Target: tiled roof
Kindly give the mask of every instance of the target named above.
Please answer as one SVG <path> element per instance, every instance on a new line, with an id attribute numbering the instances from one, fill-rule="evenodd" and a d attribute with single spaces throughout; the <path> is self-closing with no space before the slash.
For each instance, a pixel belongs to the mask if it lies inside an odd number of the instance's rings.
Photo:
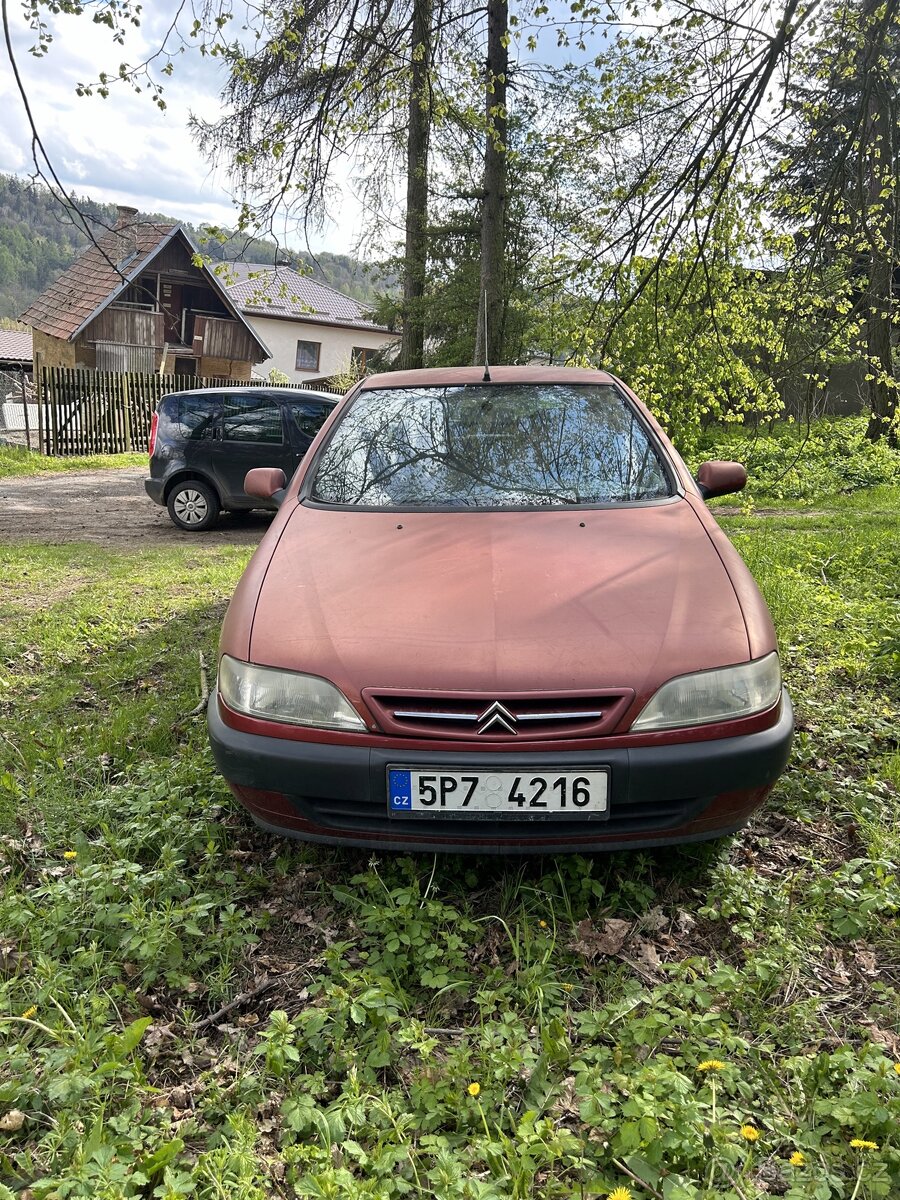
<path id="1" fill-rule="evenodd" d="M 29 363 L 33 360 L 32 333 L 25 331 L 0 330 L 0 361 L 16 361 Z"/>
<path id="2" fill-rule="evenodd" d="M 230 262 L 219 267 L 218 278 L 227 289 L 234 303 L 247 315 L 279 317 L 289 317 L 306 322 L 335 324 L 387 332 L 385 327 L 376 324 L 367 318 L 364 308 L 355 300 L 288 267 L 240 262 Z"/>
<path id="3" fill-rule="evenodd" d="M 37 298 L 21 317 L 22 321 L 53 337 L 68 340 L 101 305 L 118 290 L 123 281 L 133 278 L 149 255 L 170 235 L 179 229 L 177 224 L 134 223 L 123 230 L 109 231 L 98 238 L 96 243 L 83 252 L 69 268 Z"/>

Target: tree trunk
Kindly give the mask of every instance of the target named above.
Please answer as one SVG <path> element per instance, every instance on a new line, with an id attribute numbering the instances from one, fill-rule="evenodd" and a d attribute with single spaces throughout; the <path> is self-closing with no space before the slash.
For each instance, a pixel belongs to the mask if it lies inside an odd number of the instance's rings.
<path id="1" fill-rule="evenodd" d="M 896 180 L 893 173 L 895 160 L 894 127 L 889 81 L 884 78 L 880 62 L 869 63 L 869 72 L 875 75 L 869 92 L 864 144 L 860 150 L 867 158 L 867 196 L 864 228 L 867 234 L 867 258 L 866 337 L 869 381 L 868 390 L 870 409 L 867 436 L 871 441 L 888 440 L 891 445 L 897 445 L 898 433 L 895 421 L 897 409 L 897 394 L 892 331 L 895 230 L 894 219 Z M 866 16 L 870 38 L 879 0 L 866 0 Z"/>
<path id="2" fill-rule="evenodd" d="M 480 288 L 474 362 L 492 364 L 502 362 L 503 340 L 503 299 L 505 292 L 506 211 L 507 191 L 507 114 L 506 110 L 508 63 L 508 0 L 488 0 L 488 36 L 486 82 L 486 134 L 481 234 Z"/>
<path id="3" fill-rule="evenodd" d="M 403 280 L 402 335 L 399 362 L 400 369 L 417 369 L 423 366 L 425 328 L 423 303 L 427 265 L 428 163 L 431 116 L 431 94 L 432 12 L 430 0 L 414 0 L 412 39 L 412 66 L 409 99 L 409 126 L 407 152 L 407 186 Z"/>
<path id="4" fill-rule="evenodd" d="M 869 261 L 866 333 L 869 382 L 868 387 L 870 411 L 867 433 L 868 440 L 878 441 L 884 438 L 892 445 L 897 445 L 897 431 L 894 423 L 897 407 L 897 394 L 894 371 L 891 315 L 893 266 L 889 252 L 872 250 Z"/>

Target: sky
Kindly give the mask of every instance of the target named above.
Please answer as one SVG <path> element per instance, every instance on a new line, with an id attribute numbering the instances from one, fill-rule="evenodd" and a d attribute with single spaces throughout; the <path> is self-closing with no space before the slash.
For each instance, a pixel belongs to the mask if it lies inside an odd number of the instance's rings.
<path id="1" fill-rule="evenodd" d="M 186 125 L 189 113 L 209 119 L 221 113 L 219 94 L 224 78 L 221 61 L 194 51 L 178 55 L 172 77 L 163 80 L 167 109 L 161 113 L 146 90 L 138 95 L 125 83 L 113 83 L 109 97 L 76 95 L 77 84 L 94 81 L 102 69 L 114 75 L 120 62 L 136 63 L 158 48 L 177 9 L 177 0 L 150 0 L 145 4 L 141 28 L 129 31 L 124 49 L 114 44 L 110 30 L 91 21 L 89 4 L 84 15 L 45 15 L 55 37 L 46 57 L 37 58 L 28 52 L 35 40 L 18 3 L 8 7 L 15 56 L 39 133 L 65 190 L 101 201 L 131 205 L 145 212 L 158 212 L 197 224 L 234 225 L 236 217 L 224 172 L 213 170 L 200 154 Z M 4 54 L 0 60 L 0 171 L 26 176 L 33 172 L 30 130 L 10 65 Z M 352 186 L 352 166 L 344 165 L 329 220 L 321 231 L 310 236 L 310 249 L 350 254 L 364 240 L 365 214 Z M 279 240 L 298 250 L 305 241 L 298 230 L 279 229 Z M 544 53 L 557 58 L 551 47 Z"/>
<path id="2" fill-rule="evenodd" d="M 38 59 L 28 52 L 35 40 L 19 5 L 9 5 L 13 49 L 36 125 L 55 170 L 67 190 L 102 201 L 132 205 L 146 212 L 159 212 L 194 223 L 235 224 L 236 216 L 225 173 L 213 170 L 200 154 L 186 123 L 189 113 L 209 119 L 221 112 L 219 93 L 224 77 L 221 61 L 193 51 L 178 55 L 172 77 L 162 79 L 166 111 L 160 111 L 146 90 L 137 95 L 128 84 L 113 83 L 108 97 L 76 95 L 76 85 L 95 80 L 102 69 L 114 75 L 120 62 L 136 63 L 158 47 L 178 5 L 149 0 L 141 28 L 129 31 L 124 49 L 114 44 L 110 30 L 94 24 L 88 14 L 47 17 L 55 36 L 47 56 Z M 30 130 L 11 66 L 4 56 L 0 62 L 0 171 L 26 176 L 33 172 Z M 345 175 L 330 223 L 310 241 L 312 249 L 347 253 L 359 237 L 362 214 Z M 287 240 L 302 247 L 303 239 L 297 234 Z"/>

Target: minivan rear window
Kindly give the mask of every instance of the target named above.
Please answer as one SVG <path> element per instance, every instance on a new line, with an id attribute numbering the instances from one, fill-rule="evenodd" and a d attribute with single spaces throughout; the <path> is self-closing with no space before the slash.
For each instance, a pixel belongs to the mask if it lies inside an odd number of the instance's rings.
<path id="1" fill-rule="evenodd" d="M 310 495 L 313 501 L 331 505 L 383 508 L 482 508 L 493 509 L 625 503 L 663 498 L 673 493 L 664 463 L 629 400 L 613 385 L 542 384 L 423 387 L 364 390 L 348 407 L 318 459 Z"/>
<path id="2" fill-rule="evenodd" d="M 287 401 L 286 408 L 291 415 L 298 431 L 305 437 L 310 439 L 314 438 L 335 405 L 335 402 L 321 401 L 311 401 L 307 402 Z"/>
<path id="3" fill-rule="evenodd" d="M 178 403 L 178 422 L 181 427 L 181 437 L 191 440 L 213 439 L 215 429 L 221 421 L 223 404 L 221 397 L 197 395 L 180 397 Z"/>
<path id="4" fill-rule="evenodd" d="M 283 437 L 281 409 L 274 401 L 266 397 L 252 394 L 233 393 L 225 397 L 223 424 L 224 441 L 235 441 L 259 443 L 282 443 Z"/>

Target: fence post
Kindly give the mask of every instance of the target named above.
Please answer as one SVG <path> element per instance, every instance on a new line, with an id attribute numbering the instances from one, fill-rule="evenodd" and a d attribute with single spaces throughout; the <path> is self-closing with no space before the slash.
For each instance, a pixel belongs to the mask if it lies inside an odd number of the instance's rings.
<path id="1" fill-rule="evenodd" d="M 29 451 L 31 450 L 30 439 L 31 441 L 30 428 L 30 424 L 28 408 L 28 402 L 25 385 L 25 369 L 23 365 L 20 369 L 20 387 L 23 405 L 23 410 L 26 438 L 26 446 Z"/>
<path id="2" fill-rule="evenodd" d="M 125 446 L 126 452 L 131 452 L 133 448 L 132 441 L 132 427 L 130 407 L 130 392 L 128 382 L 128 374 L 122 374 L 122 389 L 124 416 L 124 424 Z"/>
<path id="3" fill-rule="evenodd" d="M 57 386 L 58 381 L 54 375 L 58 368 L 49 367 L 46 372 L 44 378 L 47 384 L 48 400 L 48 453 L 55 454 L 59 452 L 58 439 L 58 406 L 59 390 Z"/>
<path id="4" fill-rule="evenodd" d="M 44 425 L 42 421 L 42 389 L 43 354 L 38 351 L 34 353 L 33 366 L 33 384 L 37 406 L 38 424 L 38 452 L 42 454 L 46 453 L 44 445 Z"/>

